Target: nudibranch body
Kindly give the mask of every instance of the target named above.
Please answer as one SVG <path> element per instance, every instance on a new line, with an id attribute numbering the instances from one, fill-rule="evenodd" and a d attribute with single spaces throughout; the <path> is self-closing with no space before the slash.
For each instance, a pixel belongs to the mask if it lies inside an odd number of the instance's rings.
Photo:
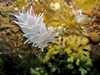
<path id="1" fill-rule="evenodd" d="M 22 35 L 28 39 L 24 42 L 24 44 L 29 43 L 27 44 L 32 43 L 33 43 L 32 46 L 36 47 L 41 48 L 42 52 L 43 51 L 43 47 L 48 43 L 46 42 L 51 42 L 53 38 L 57 35 L 57 33 L 53 33 L 53 28 L 51 27 L 46 28 L 46 26 L 44 22 L 43 21 L 43 17 L 42 19 L 43 14 L 41 14 L 37 15 L 39 16 L 35 15 L 33 8 L 31 7 L 29 12 L 27 11 L 23 8 L 22 7 L 22 12 L 17 13 L 19 14 L 14 14 L 12 13 L 10 14 L 16 17 L 18 21 L 14 21 L 22 30 L 22 31 L 26 34 Z"/>

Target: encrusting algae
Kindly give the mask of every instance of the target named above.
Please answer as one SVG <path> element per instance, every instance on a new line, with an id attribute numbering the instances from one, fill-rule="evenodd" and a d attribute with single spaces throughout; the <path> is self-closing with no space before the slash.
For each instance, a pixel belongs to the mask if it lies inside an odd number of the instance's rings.
<path id="1" fill-rule="evenodd" d="M 68 14 L 69 9 L 68 5 L 63 1 L 65 0 L 56 0 L 58 1 L 54 0 L 40 0 L 42 1 L 38 1 L 37 0 L 36 5 L 34 9 L 34 10 L 37 14 L 40 13 L 44 13 L 44 21 L 47 25 L 55 27 L 59 26 L 64 23 L 65 23 L 66 18 Z M 41 7 L 43 8 L 40 8 Z"/>

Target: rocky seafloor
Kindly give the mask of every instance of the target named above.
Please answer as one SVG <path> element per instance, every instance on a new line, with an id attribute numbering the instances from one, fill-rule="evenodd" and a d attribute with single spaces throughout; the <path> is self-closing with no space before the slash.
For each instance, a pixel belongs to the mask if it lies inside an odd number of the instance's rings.
<path id="1" fill-rule="evenodd" d="M 61 75 L 100 75 L 100 69 L 99 65 L 100 61 L 100 0 L 72 0 L 0 0 L 0 75 L 51 75 L 56 75 L 54 74 Z M 29 15 L 31 6 L 33 8 L 35 16 L 37 18 L 41 17 L 39 13 L 43 13 L 43 23 L 47 29 L 45 30 L 49 31 L 49 27 L 52 27 L 53 32 L 51 34 L 57 33 L 57 35 L 51 39 L 53 40 L 49 42 L 45 42 L 50 38 L 44 39 L 43 38 L 48 37 L 43 35 L 47 33 L 46 32 L 42 34 L 36 33 L 40 35 L 36 40 L 42 40 L 43 50 L 42 52 L 39 46 L 38 42 L 32 40 L 30 38 L 35 36 L 32 33 L 32 37 L 31 34 L 28 41 L 25 45 L 24 43 L 28 38 L 24 37 L 24 34 L 27 33 L 27 29 L 26 32 L 22 28 L 19 23 L 17 25 L 16 22 L 21 22 L 26 24 L 27 20 L 30 20 L 27 22 L 31 22 L 30 16 Z M 25 14 L 26 14 L 25 11 L 27 11 L 28 18 L 24 23 L 22 17 L 19 16 Z M 23 13 L 24 14 L 19 14 L 19 12 L 22 13 L 22 10 L 24 6 L 25 10 Z M 17 17 L 13 15 L 10 14 L 14 14 L 18 16 Z M 35 42 L 35 43 L 32 47 L 32 43 L 33 43 Z M 41 22 L 40 26 L 42 24 L 42 20 Z M 26 25 L 26 29 L 28 28 Z M 36 21 L 32 20 L 34 21 L 32 23 Z M 27 23 L 30 24 L 32 24 L 31 23 Z M 37 26 L 37 32 L 38 28 Z M 32 30 L 35 31 L 35 30 L 36 29 Z M 30 41 L 32 42 L 31 44 Z"/>

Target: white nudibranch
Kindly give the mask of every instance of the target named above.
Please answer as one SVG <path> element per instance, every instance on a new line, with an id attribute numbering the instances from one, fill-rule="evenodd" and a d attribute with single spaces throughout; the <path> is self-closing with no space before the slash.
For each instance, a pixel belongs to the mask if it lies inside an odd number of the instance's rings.
<path id="1" fill-rule="evenodd" d="M 40 15 L 36 16 L 32 7 L 31 7 L 29 12 L 27 11 L 23 8 L 22 7 L 22 12 L 20 12 L 17 14 L 9 13 L 12 15 L 16 17 L 18 21 L 14 21 L 22 30 L 25 34 L 22 35 L 28 39 L 24 42 L 24 44 L 29 43 L 27 44 L 32 43 L 32 46 L 36 47 L 41 48 L 41 49 L 43 53 L 43 49 L 45 45 L 49 42 L 51 42 L 54 37 L 57 36 L 57 33 L 53 33 L 53 28 L 51 27 L 46 28 L 45 23 L 43 23 L 43 14 L 38 14 Z"/>

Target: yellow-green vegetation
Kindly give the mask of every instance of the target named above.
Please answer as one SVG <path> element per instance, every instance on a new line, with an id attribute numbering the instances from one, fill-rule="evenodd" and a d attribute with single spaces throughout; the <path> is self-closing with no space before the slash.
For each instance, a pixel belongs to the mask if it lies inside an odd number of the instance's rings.
<path id="1" fill-rule="evenodd" d="M 90 14 L 92 11 L 93 6 L 97 4 L 100 4 L 100 0 L 72 0 L 76 2 L 75 7 L 79 9 L 81 9 L 85 12 Z"/>
<path id="2" fill-rule="evenodd" d="M 55 56 L 52 56 L 58 54 L 63 55 L 65 53 L 64 49 L 66 48 L 66 44 L 64 43 L 66 43 L 66 39 L 68 38 L 59 36 L 55 41 L 54 39 L 53 45 L 49 46 L 48 52 L 47 52 L 43 62 L 48 62 L 50 58 L 52 58 Z"/>
<path id="3" fill-rule="evenodd" d="M 68 11 L 70 11 L 70 9 L 66 3 L 65 4 L 64 0 L 40 0 L 42 1 L 37 1 L 35 2 L 36 6 L 35 6 L 34 10 L 36 14 L 43 13 L 44 13 L 44 22 L 49 26 L 57 27 L 58 26 L 63 25 L 61 24 L 66 23 L 67 19 L 69 19 L 69 15 L 70 16 Z"/>
<path id="4" fill-rule="evenodd" d="M 78 67 L 79 65 L 79 70 L 81 73 L 81 75 L 83 75 L 87 74 L 88 71 L 90 71 L 90 67 L 92 66 L 92 62 L 90 57 L 90 53 L 91 47 L 88 43 L 89 43 L 88 39 L 85 37 L 78 36 L 74 35 L 71 35 L 67 37 L 67 43 L 66 41 L 67 47 L 65 48 L 65 52 L 67 52 L 68 56 L 67 62 L 68 62 L 67 68 L 68 67 L 70 69 L 74 69 L 74 65 L 75 63 Z"/>
<path id="5" fill-rule="evenodd" d="M 49 62 L 50 58 L 51 59 L 55 60 L 55 58 L 56 60 L 55 55 L 59 54 L 59 56 L 65 54 L 67 55 L 66 60 L 67 68 L 70 69 L 74 69 L 73 73 L 76 73 L 75 69 L 76 70 L 74 67 L 75 65 L 78 66 L 78 70 L 82 73 L 80 74 L 83 75 L 87 74 L 88 71 L 90 71 L 90 67 L 92 66 L 92 62 L 90 56 L 90 52 L 91 48 L 89 44 L 88 44 L 89 42 L 87 38 L 83 36 L 82 36 L 71 35 L 67 37 L 63 36 L 65 37 L 59 36 L 53 43 L 53 45 L 49 46 L 48 52 L 47 52 L 43 62 L 45 63 Z"/>
<path id="6" fill-rule="evenodd" d="M 31 75 L 48 75 L 43 68 L 38 67 L 34 68 L 36 69 L 30 68 L 30 71 Z"/>
<path id="7" fill-rule="evenodd" d="M 27 0 L 16 0 L 16 5 L 17 3 L 18 7 L 22 9 L 22 7 L 26 7 L 27 3 L 28 4 Z"/>

